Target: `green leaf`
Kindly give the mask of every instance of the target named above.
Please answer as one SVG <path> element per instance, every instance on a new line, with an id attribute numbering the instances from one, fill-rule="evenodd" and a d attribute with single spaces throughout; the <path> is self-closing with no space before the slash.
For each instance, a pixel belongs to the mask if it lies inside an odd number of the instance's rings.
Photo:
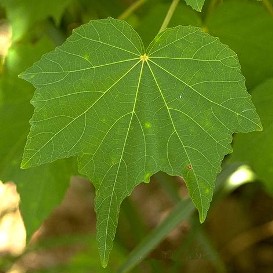
<path id="1" fill-rule="evenodd" d="M 199 11 L 200 12 L 202 10 L 205 0 L 185 0 L 185 2 L 195 10 Z"/>
<path id="2" fill-rule="evenodd" d="M 224 1 L 207 19 L 206 24 L 210 34 L 219 37 L 222 42 L 230 46 L 237 54 L 242 67 L 242 71 L 246 79 L 246 84 L 250 90 L 273 75 L 273 67 L 272 63 L 273 57 L 273 22 L 272 17 L 268 11 L 264 7 L 261 1 L 235 0 L 231 0 L 229 1 Z"/>
<path id="3" fill-rule="evenodd" d="M 33 84 L 37 89 L 32 101 L 35 109 L 22 163 L 24 168 L 51 162 L 60 158 L 78 155 L 80 172 L 88 176 L 96 186 L 97 235 L 102 263 L 106 266 L 117 226 L 119 209 L 123 199 L 131 193 L 135 186 L 143 181 L 148 182 L 151 176 L 160 170 L 172 175 L 184 176 L 192 199 L 199 211 L 201 222 L 205 219 L 213 193 L 215 179 L 225 154 L 231 153 L 232 132 L 247 132 L 261 128 L 258 116 L 244 85 L 244 81 L 235 53 L 217 39 L 202 32 L 199 28 L 179 26 L 165 31 L 158 35 L 145 51 L 140 36 L 125 21 L 110 19 L 93 21 L 76 29 L 64 44 L 47 54 L 20 76 Z"/>
<path id="4" fill-rule="evenodd" d="M 9 181 L 11 180 L 15 182 L 21 199 L 20 206 L 28 238 L 41 224 L 49 214 L 61 201 L 69 183 L 71 173 L 74 171 L 72 162 L 64 160 L 26 170 L 20 170 L 20 164 L 26 139 L 29 129 L 29 122 L 33 109 L 29 103 L 30 98 L 33 96 L 33 88 L 28 84 L 18 79 L 18 73 L 40 58 L 43 53 L 53 48 L 52 44 L 46 39 L 42 39 L 33 45 L 33 43 L 17 44 L 10 49 L 3 72 L 0 76 L 0 94 L 3 100 L 0 106 L 0 126 L 1 130 L 0 139 L 0 179 L 4 181 Z"/>
<path id="5" fill-rule="evenodd" d="M 272 182 L 273 172 L 273 168 L 272 164 L 273 160 L 273 107 L 272 109 L 273 101 L 273 78 L 255 88 L 252 94 L 254 103 L 261 118 L 262 123 L 264 128 L 263 132 L 255 132 L 244 135 L 236 135 L 234 142 L 234 151 L 231 156 L 230 161 L 239 161 L 244 162 L 250 165 L 259 177 L 264 183 L 269 193 L 273 194 L 273 186 Z"/>

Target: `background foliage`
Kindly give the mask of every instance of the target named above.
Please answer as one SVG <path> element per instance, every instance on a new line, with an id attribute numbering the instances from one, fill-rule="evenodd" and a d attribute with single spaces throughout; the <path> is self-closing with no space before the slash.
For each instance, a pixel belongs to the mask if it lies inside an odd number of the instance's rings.
<path id="1" fill-rule="evenodd" d="M 73 28 L 94 19 L 110 17 L 126 19 L 140 35 L 146 45 L 154 38 L 160 27 L 171 2 L 167 0 L 146 0 L 132 13 L 123 13 L 135 2 L 127 0 L 113 0 L 110 5 L 108 0 L 94 1 L 80 0 L 41 1 L 34 5 L 26 0 L 1 0 L 0 5 L 1 33 L 9 33 L 9 26 L 12 30 L 11 45 L 7 55 L 2 54 L 0 74 L 0 179 L 4 181 L 14 181 L 21 196 L 21 210 L 29 238 L 42 222 L 61 201 L 69 185 L 69 176 L 77 174 L 74 160 L 61 160 L 49 165 L 45 165 L 25 170 L 19 168 L 27 134 L 29 130 L 29 121 L 34 109 L 29 103 L 34 91 L 30 85 L 16 77 L 44 54 L 63 42 Z M 208 33 L 219 38 L 238 54 L 248 90 L 253 96 L 253 101 L 260 115 L 264 128 L 263 132 L 234 136 L 234 153 L 224 161 L 219 180 L 222 187 L 219 194 L 220 200 L 227 200 L 222 195 L 229 177 L 234 169 L 232 164 L 245 163 L 251 167 L 256 175 L 257 186 L 246 189 L 246 193 L 238 192 L 248 200 L 240 205 L 236 204 L 235 209 L 241 211 L 238 207 L 254 202 L 254 195 L 258 193 L 265 198 L 262 202 L 268 204 L 273 191 L 272 182 L 272 118 L 273 64 L 273 16 L 272 1 L 239 0 L 228 0 L 222 1 L 212 0 L 206 2 L 201 14 L 181 1 L 169 25 L 190 25 L 202 27 Z M 173 272 L 178 272 L 186 264 L 185 260 L 193 260 L 185 252 L 185 245 L 190 245 L 194 253 L 205 253 L 205 258 L 217 272 L 228 270 L 235 264 L 243 272 L 245 266 L 230 257 L 225 263 L 225 252 L 219 256 L 204 233 L 204 228 L 194 221 L 195 215 L 190 220 L 192 228 L 182 245 L 166 257 L 159 256 L 151 257 L 143 266 L 152 272 L 158 272 L 163 265 L 169 268 L 170 264 Z M 120 265 L 126 255 L 120 253 L 125 253 L 138 244 L 148 228 L 142 228 L 141 222 L 145 221 L 143 211 L 135 212 L 135 201 L 127 200 L 121 211 L 127 218 L 121 218 L 117 240 Z M 174 178 L 167 178 L 162 173 L 154 178 L 158 183 L 163 180 L 162 184 L 173 205 L 177 202 L 177 195 L 172 193 L 182 187 L 174 183 Z M 272 210 L 259 220 L 245 216 L 239 217 L 242 222 L 252 222 L 254 226 L 269 221 Z M 208 221 L 206 232 L 215 231 L 214 222 L 221 223 L 221 218 L 213 219 L 213 209 Z M 133 222 L 126 220 L 132 214 L 143 219 L 128 228 Z M 221 246 L 220 239 L 213 237 L 215 247 Z M 251 225 L 246 225 L 237 229 L 238 233 L 248 229 Z M 129 239 L 123 234 L 130 230 L 139 235 L 130 234 Z M 99 263 L 97 256 L 93 255 L 94 263 Z M 249 214 L 250 210 L 243 210 L 243 214 Z M 87 269 L 85 259 L 82 266 Z"/>

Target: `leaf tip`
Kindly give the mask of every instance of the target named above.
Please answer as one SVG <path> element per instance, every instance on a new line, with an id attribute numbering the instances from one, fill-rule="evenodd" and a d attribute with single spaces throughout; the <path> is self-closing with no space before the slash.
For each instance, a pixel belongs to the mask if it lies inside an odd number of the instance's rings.
<path id="1" fill-rule="evenodd" d="M 207 215 L 200 215 L 199 218 L 199 220 L 201 224 L 205 222 L 206 216 Z"/>
<path id="2" fill-rule="evenodd" d="M 101 259 L 101 264 L 103 268 L 106 268 L 108 264 L 108 260 L 107 259 L 103 259 L 102 261 Z"/>
<path id="3" fill-rule="evenodd" d="M 32 83 L 32 81 L 35 76 L 35 75 L 34 73 L 30 73 L 26 72 L 29 70 L 25 70 L 27 71 L 22 72 L 18 75 L 18 79 L 19 78 Z"/>
<path id="4" fill-rule="evenodd" d="M 203 3 L 193 3 L 189 0 L 185 0 L 187 5 L 189 6 L 194 10 L 198 12 L 201 12 L 204 4 L 204 2 L 205 0 L 203 2 Z"/>
<path id="5" fill-rule="evenodd" d="M 24 76 L 24 72 L 20 73 L 18 76 L 18 78 L 23 79 L 24 79 L 24 78 L 23 74 Z"/>
<path id="6" fill-rule="evenodd" d="M 209 211 L 202 209 L 200 210 L 199 211 L 199 220 L 201 224 L 204 223 L 207 217 L 207 212 Z"/>

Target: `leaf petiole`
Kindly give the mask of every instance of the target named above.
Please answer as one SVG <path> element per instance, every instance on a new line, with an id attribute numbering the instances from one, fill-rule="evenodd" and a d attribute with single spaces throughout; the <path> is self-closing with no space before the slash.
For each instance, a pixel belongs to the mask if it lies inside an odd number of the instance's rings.
<path id="1" fill-rule="evenodd" d="M 165 17 L 161 27 L 159 31 L 159 33 L 165 30 L 169 24 L 169 23 L 180 0 L 173 0 Z"/>
<path id="2" fill-rule="evenodd" d="M 139 0 L 135 2 L 130 6 L 121 14 L 117 17 L 119 18 L 117 19 L 124 20 L 129 17 L 132 13 L 144 4 L 147 0 Z"/>
<path id="3" fill-rule="evenodd" d="M 265 7 L 270 14 L 272 17 L 273 15 L 273 8 L 271 3 L 269 2 L 271 1 L 266 0 L 262 0 L 262 2 Z"/>

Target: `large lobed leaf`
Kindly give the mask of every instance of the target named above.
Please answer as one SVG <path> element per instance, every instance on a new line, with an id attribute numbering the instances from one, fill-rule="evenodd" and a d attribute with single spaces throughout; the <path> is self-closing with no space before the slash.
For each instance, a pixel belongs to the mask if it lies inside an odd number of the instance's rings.
<path id="1" fill-rule="evenodd" d="M 172 175 L 184 176 L 192 199 L 199 211 L 201 222 L 205 219 L 213 193 L 215 177 L 220 170 L 220 165 L 224 155 L 231 152 L 232 133 L 253 131 L 261 128 L 260 122 L 244 84 L 244 79 L 240 72 L 240 67 L 235 53 L 217 39 L 202 32 L 199 28 L 179 26 L 165 31 L 158 35 L 145 51 L 139 36 L 126 22 L 112 19 L 104 19 L 91 22 L 76 29 L 64 44 L 47 54 L 20 76 L 33 84 L 37 89 L 32 101 L 35 111 L 31 121 L 31 129 L 26 146 L 22 166 L 25 168 L 51 162 L 57 159 L 78 155 L 80 172 L 88 176 L 96 186 L 97 236 L 102 263 L 106 266 L 117 226 L 119 209 L 123 199 L 131 193 L 135 186 L 143 181 L 148 182 L 151 176 L 160 170 Z"/>

